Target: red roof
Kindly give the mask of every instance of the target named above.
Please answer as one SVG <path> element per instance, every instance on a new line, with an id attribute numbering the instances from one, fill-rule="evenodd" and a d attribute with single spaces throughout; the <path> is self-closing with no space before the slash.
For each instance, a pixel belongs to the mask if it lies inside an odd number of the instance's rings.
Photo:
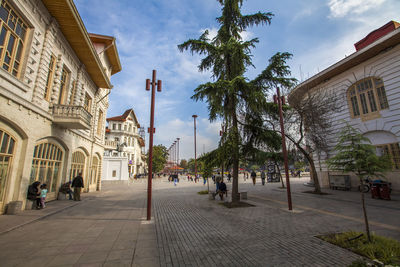
<path id="1" fill-rule="evenodd" d="M 388 23 L 377 29 L 369 33 L 366 37 L 354 44 L 356 51 L 358 51 L 363 48 L 374 42 L 384 36 L 397 29 L 400 25 L 398 22 L 394 21 L 389 21 Z"/>
<path id="2" fill-rule="evenodd" d="M 137 119 L 133 109 L 129 109 L 125 111 L 122 115 L 108 118 L 105 120 L 110 121 L 126 121 L 130 113 L 132 112 L 133 116 L 135 120 L 138 125 L 139 128 L 140 126 L 140 125 Z"/>

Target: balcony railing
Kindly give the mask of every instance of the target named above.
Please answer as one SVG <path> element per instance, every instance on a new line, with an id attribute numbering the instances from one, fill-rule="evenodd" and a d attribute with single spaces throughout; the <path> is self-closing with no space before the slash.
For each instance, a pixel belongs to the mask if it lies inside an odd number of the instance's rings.
<path id="1" fill-rule="evenodd" d="M 57 124 L 65 128 L 76 129 L 91 129 L 91 122 L 92 116 L 84 107 L 80 106 L 76 106 L 64 105 L 54 104 L 52 108 L 53 118 L 53 123 Z"/>
<path id="2" fill-rule="evenodd" d="M 118 142 L 116 141 L 105 140 L 105 149 L 108 150 L 116 150 L 117 148 L 117 146 Z"/>

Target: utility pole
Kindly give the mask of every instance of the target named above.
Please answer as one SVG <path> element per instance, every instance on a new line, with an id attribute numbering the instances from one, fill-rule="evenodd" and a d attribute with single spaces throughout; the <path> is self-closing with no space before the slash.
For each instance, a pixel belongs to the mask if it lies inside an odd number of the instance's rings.
<path id="1" fill-rule="evenodd" d="M 196 142 L 196 118 L 199 116 L 195 115 L 192 115 L 192 116 L 194 120 L 194 146 L 195 162 L 195 182 L 197 182 L 197 159 Z"/>
<path id="2" fill-rule="evenodd" d="M 288 164 L 288 158 L 286 146 L 285 135 L 284 129 L 283 116 L 282 105 L 286 104 L 285 103 L 285 99 L 284 96 L 280 97 L 280 90 L 277 86 L 277 95 L 274 95 L 274 103 L 278 105 L 279 109 L 280 121 L 281 132 L 282 140 L 282 150 L 284 158 L 285 173 L 286 177 L 286 181 L 287 187 L 286 185 L 287 190 L 288 208 L 290 210 L 292 210 L 292 203 L 290 185 L 289 177 Z"/>
<path id="3" fill-rule="evenodd" d="M 152 81 L 149 80 L 151 79 L 146 79 L 146 90 L 149 91 L 150 89 L 150 84 L 151 86 L 151 97 L 150 120 L 150 126 L 148 130 L 150 136 L 149 141 L 149 155 L 148 174 L 148 178 L 147 211 L 147 221 L 151 220 L 151 209 L 152 187 L 152 166 L 153 144 L 153 135 L 155 131 L 154 124 L 154 119 L 155 97 L 155 90 L 157 86 L 157 92 L 161 92 L 162 88 L 162 81 L 160 80 L 156 81 L 156 70 L 153 70 L 152 75 Z"/>
<path id="4" fill-rule="evenodd" d="M 177 138 L 177 168 L 179 165 L 179 142 L 180 138 Z"/>

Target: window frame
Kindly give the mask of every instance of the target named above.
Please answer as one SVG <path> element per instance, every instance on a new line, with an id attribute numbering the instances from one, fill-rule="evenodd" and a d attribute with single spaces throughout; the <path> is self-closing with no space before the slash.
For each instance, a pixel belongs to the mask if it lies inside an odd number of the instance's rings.
<path id="1" fill-rule="evenodd" d="M 63 105 L 64 105 L 66 101 L 66 97 L 68 93 L 67 90 L 71 73 L 67 67 L 65 66 L 67 65 L 63 65 L 60 76 L 60 83 L 58 100 L 58 104 Z"/>
<path id="2" fill-rule="evenodd" d="M 383 81 L 381 78 L 372 76 L 373 77 L 368 77 L 356 82 L 349 87 L 346 93 L 349 108 L 349 112 L 352 119 L 360 118 L 363 121 L 374 119 L 381 117 L 380 112 L 382 110 L 389 109 L 389 106 Z"/>
<path id="3" fill-rule="evenodd" d="M 374 146 L 382 152 L 382 155 L 389 155 L 389 157 L 392 163 L 392 170 L 396 171 L 400 171 L 400 142 L 396 142 L 398 143 L 392 143 L 376 145 Z"/>
<path id="4" fill-rule="evenodd" d="M 48 68 L 48 73 L 45 88 L 44 94 L 44 98 L 45 100 L 50 101 L 51 91 L 54 79 L 54 75 L 56 66 L 56 58 L 54 54 L 51 54 L 49 63 Z"/>
<path id="5" fill-rule="evenodd" d="M 28 37 L 30 29 L 28 25 L 17 10 L 6 0 L 0 1 L 1 8 L 8 9 L 7 21 L 5 21 L 0 17 L 0 35 L 4 28 L 6 32 L 5 33 L 4 39 L 3 43 L 0 48 L 0 66 L 2 69 L 18 79 L 20 79 L 22 71 L 22 66 L 26 59 L 24 56 L 25 54 L 27 37 Z M 5 59 L 8 49 L 9 51 L 10 37 L 11 35 L 15 38 L 11 48 L 11 54 L 8 50 L 9 63 L 5 62 Z M 8 65 L 8 69 L 4 69 L 4 65 Z M 18 33 L 18 28 L 20 29 L 20 33 Z M 14 25 L 12 27 L 10 23 Z M 10 17 L 13 16 L 13 19 Z"/>

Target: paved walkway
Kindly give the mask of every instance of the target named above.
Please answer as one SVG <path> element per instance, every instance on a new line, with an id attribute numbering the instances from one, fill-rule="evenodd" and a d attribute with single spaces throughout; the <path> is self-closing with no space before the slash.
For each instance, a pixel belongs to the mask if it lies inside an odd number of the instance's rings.
<path id="1" fill-rule="evenodd" d="M 206 189 L 201 183 L 186 182 L 183 178 L 176 187 L 164 179 L 154 181 L 153 204 L 153 220 L 149 222 L 145 221 L 146 209 L 146 180 L 140 180 L 130 185 L 105 185 L 102 192 L 83 194 L 83 202 L 63 201 L 48 202 L 48 208 L 38 211 L 26 211 L 19 215 L 0 215 L 0 266 L 144 266 L 148 267 L 155 266 L 346 266 L 360 256 L 322 241 L 314 236 L 321 234 L 350 230 L 364 230 L 358 192 L 325 190 L 332 195 L 318 196 L 302 192 L 311 189 L 302 185 L 308 179 L 292 179 L 294 212 L 287 211 L 286 191 L 279 189 L 280 184 L 252 185 L 249 180 L 240 182 L 240 191 L 248 191 L 248 202 L 255 207 L 228 209 L 221 205 L 219 200 L 208 200 L 208 195 L 197 195 L 198 191 Z M 394 193 L 392 201 L 375 200 L 367 197 L 367 202 L 372 231 L 400 240 L 400 196 Z"/>

